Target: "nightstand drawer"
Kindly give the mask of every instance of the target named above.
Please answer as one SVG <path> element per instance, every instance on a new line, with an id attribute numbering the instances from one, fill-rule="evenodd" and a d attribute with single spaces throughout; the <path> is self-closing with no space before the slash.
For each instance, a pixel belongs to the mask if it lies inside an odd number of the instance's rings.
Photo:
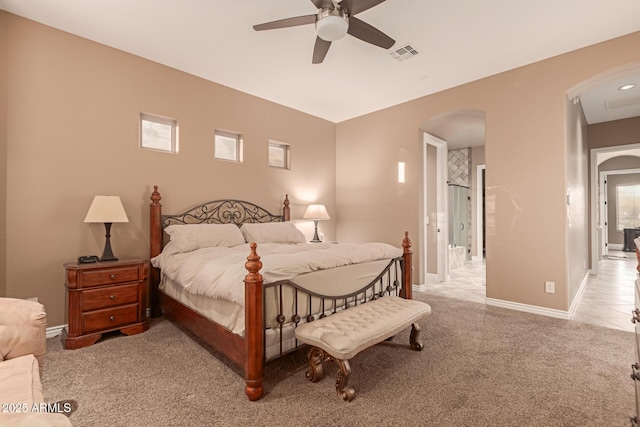
<path id="1" fill-rule="evenodd" d="M 126 304 L 137 303 L 138 299 L 138 284 L 134 284 L 87 290 L 81 293 L 81 306 L 83 312 Z"/>
<path id="2" fill-rule="evenodd" d="M 91 271 L 82 271 L 81 287 L 85 287 L 112 284 L 139 281 L 139 271 L 138 266 L 131 266 L 131 267 L 107 269 Z"/>
<path id="3" fill-rule="evenodd" d="M 83 332 L 87 333 L 100 330 L 116 328 L 129 323 L 134 323 L 138 321 L 138 304 L 131 304 L 125 306 L 108 309 L 104 309 L 85 313 L 82 314 Z"/>

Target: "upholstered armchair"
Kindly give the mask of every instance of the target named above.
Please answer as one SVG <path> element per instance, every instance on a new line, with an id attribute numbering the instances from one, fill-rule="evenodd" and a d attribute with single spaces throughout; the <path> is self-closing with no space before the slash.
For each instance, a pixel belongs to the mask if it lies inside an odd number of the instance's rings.
<path id="1" fill-rule="evenodd" d="M 46 314 L 43 306 L 36 302 L 10 298 L 0 298 L 0 426 L 71 426 L 69 419 L 62 413 L 46 412 L 47 408 L 44 399 L 40 376 L 40 371 L 43 367 L 46 350 Z"/>

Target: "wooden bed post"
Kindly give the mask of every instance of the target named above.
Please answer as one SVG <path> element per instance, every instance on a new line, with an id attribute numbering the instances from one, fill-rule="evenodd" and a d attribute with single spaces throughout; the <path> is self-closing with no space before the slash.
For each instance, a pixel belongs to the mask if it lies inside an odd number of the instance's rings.
<path id="1" fill-rule="evenodd" d="M 290 202 L 288 198 L 288 194 L 286 194 L 285 197 L 284 201 L 283 214 L 283 221 L 290 221 L 290 208 L 289 206 Z"/>
<path id="2" fill-rule="evenodd" d="M 262 383 L 264 376 L 264 330 L 263 307 L 263 276 L 258 272 L 262 267 L 262 263 L 256 251 L 257 244 L 253 241 L 250 245 L 251 252 L 247 259 L 245 266 L 249 273 L 245 276 L 245 379 L 246 385 L 245 392 L 250 401 L 258 400 L 262 395 L 263 391 Z"/>
<path id="3" fill-rule="evenodd" d="M 402 243 L 403 251 L 403 261 L 404 259 L 403 268 L 403 283 L 401 296 L 406 299 L 412 299 L 412 253 L 410 249 L 412 245 L 410 240 L 408 236 L 408 231 L 405 231 L 405 236 Z"/>
<path id="4" fill-rule="evenodd" d="M 150 208 L 150 257 L 154 257 L 160 254 L 162 249 L 163 232 L 161 224 L 161 214 L 162 206 L 160 202 L 161 196 L 158 190 L 158 186 L 154 184 L 154 190 L 150 197 L 151 201 Z M 159 274 L 159 270 L 151 265 L 150 274 L 150 308 L 152 319 L 161 315 L 158 298 L 158 288 L 160 279 Z"/>

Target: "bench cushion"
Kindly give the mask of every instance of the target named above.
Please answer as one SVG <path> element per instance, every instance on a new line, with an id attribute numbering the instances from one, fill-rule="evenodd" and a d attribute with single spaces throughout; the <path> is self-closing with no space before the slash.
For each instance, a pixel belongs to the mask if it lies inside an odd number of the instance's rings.
<path id="1" fill-rule="evenodd" d="M 295 333 L 298 340 L 315 347 L 321 348 L 335 358 L 344 360 L 350 359 L 361 351 L 384 340 L 393 336 L 403 330 L 422 317 L 431 314 L 431 307 L 423 302 L 392 296 L 388 296 L 344 310 L 321 319 L 298 326 Z"/>

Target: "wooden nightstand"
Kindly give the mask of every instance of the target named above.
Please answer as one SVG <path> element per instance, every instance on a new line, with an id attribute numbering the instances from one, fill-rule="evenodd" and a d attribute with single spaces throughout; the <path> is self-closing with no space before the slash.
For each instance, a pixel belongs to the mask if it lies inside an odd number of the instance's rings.
<path id="1" fill-rule="evenodd" d="M 101 338 L 103 333 L 118 330 L 127 335 L 131 335 L 143 332 L 149 328 L 146 312 L 145 298 L 149 268 L 148 261 L 140 259 L 124 259 L 118 261 L 87 264 L 69 263 L 63 264 L 66 271 L 66 286 L 68 299 L 68 329 L 63 331 L 62 337 L 65 349 L 75 349 L 92 345 Z"/>

